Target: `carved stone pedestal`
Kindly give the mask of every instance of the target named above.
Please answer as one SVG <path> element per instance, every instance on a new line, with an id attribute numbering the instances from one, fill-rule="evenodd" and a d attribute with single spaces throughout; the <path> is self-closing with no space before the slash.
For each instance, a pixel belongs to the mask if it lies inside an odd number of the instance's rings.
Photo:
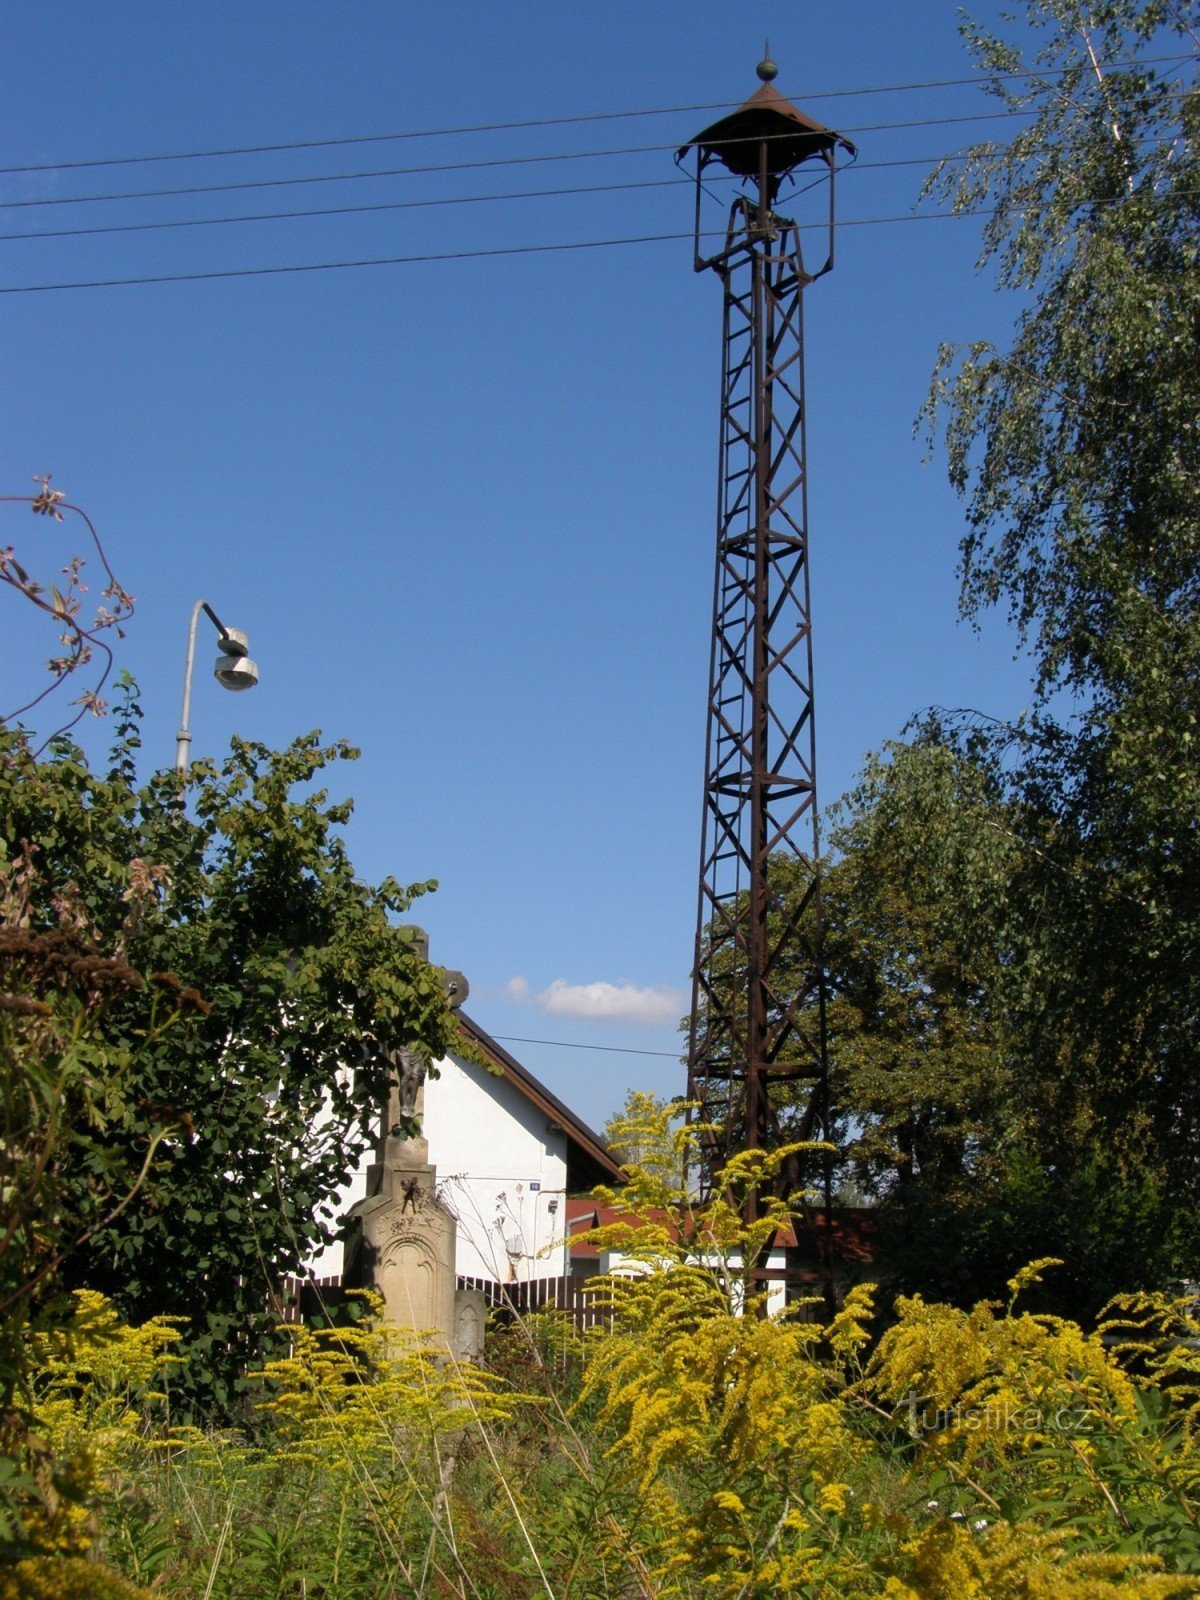
<path id="1" fill-rule="evenodd" d="M 356 1204 L 351 1214 L 359 1223 L 357 1247 L 345 1278 L 359 1286 L 375 1289 L 383 1298 L 387 1323 L 437 1334 L 448 1349 L 453 1347 L 455 1328 L 455 1268 L 456 1222 L 437 1197 L 435 1186 L 436 1172 L 431 1164 L 417 1163 L 376 1163 L 368 1172 L 368 1197 Z"/>
<path id="2" fill-rule="evenodd" d="M 482 1357 L 486 1304 L 479 1290 L 456 1290 L 456 1220 L 436 1193 L 436 1168 L 429 1162 L 427 1141 L 421 1136 L 406 1139 L 393 1132 L 400 1115 L 420 1114 L 423 1109 L 423 1087 L 410 1088 L 411 1101 L 405 1106 L 395 1086 L 376 1161 L 367 1171 L 367 1194 L 349 1213 L 358 1225 L 349 1242 L 343 1282 L 348 1287 L 371 1288 L 382 1296 L 386 1323 L 433 1334 L 439 1346 L 460 1360 L 474 1361 Z"/>

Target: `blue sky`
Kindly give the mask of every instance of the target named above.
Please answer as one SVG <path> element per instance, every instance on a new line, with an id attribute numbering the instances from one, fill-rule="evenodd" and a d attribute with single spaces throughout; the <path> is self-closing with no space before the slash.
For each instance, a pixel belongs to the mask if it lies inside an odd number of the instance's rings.
<path id="1" fill-rule="evenodd" d="M 24 494 L 43 471 L 91 513 L 138 608 L 119 658 L 143 686 L 147 748 L 165 765 L 173 757 L 189 609 L 200 595 L 249 636 L 263 679 L 252 695 L 227 696 L 209 678 L 210 636 L 202 637 L 193 707 L 194 754 L 217 754 L 233 731 L 277 745 L 314 726 L 362 746 L 362 759 L 331 786 L 357 799 L 349 845 L 362 875 L 441 880 L 419 909 L 436 960 L 468 973 L 472 1015 L 497 1036 L 564 1041 L 511 1048 L 587 1119 L 600 1124 L 633 1086 L 682 1091 L 676 1033 L 694 937 L 714 516 L 720 292 L 680 241 L 141 286 L 0 294 L 4 365 L 3 492 Z M 692 213 L 670 152 L 714 118 L 716 109 L 378 141 L 376 135 L 739 102 L 757 86 L 753 68 L 769 35 L 783 93 L 858 143 L 861 164 L 842 181 L 838 268 L 808 295 L 809 474 L 821 798 L 827 805 L 851 784 L 864 756 L 929 703 L 1013 713 L 1027 701 L 1027 674 L 1000 617 L 978 635 L 955 619 L 960 508 L 912 431 L 940 341 L 1003 336 L 1016 308 L 975 271 L 979 222 L 911 218 L 928 161 L 1006 127 L 967 119 L 995 109 L 977 86 L 893 87 L 969 76 L 952 5 L 939 0 L 666 4 L 313 3 L 93 4 L 11 0 L 4 10 L 3 165 L 42 169 L 0 175 L 0 234 L 390 205 L 393 210 L 0 242 L 0 288 L 684 234 Z M 51 642 L 34 638 L 10 596 L 0 640 L 2 679 L 18 699 Z M 60 564 L 67 532 L 8 510 L 2 537 L 39 573 Z M 374 142 L 239 156 L 71 169 L 70 162 L 342 138 Z M 277 186 L 102 202 L 81 197 L 238 183 Z M 601 185 L 612 191 L 485 201 L 476 196 Z M 444 170 L 347 179 L 341 174 L 436 166 Z"/>

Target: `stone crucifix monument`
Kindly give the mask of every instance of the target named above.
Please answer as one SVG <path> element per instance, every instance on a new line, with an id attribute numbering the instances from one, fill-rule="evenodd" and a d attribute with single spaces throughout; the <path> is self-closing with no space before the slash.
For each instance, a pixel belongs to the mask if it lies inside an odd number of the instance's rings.
<path id="1" fill-rule="evenodd" d="M 348 1246 L 345 1285 L 373 1289 L 382 1296 L 386 1323 L 432 1334 L 461 1360 L 479 1358 L 486 1310 L 479 1290 L 456 1290 L 457 1220 L 436 1193 L 436 1168 L 431 1162 L 423 1125 L 427 1059 L 409 1045 L 383 1047 L 390 1078 L 374 1163 L 367 1170 L 366 1196 L 351 1207 L 350 1216 L 357 1225 Z M 407 1134 L 415 1120 L 419 1131 Z"/>

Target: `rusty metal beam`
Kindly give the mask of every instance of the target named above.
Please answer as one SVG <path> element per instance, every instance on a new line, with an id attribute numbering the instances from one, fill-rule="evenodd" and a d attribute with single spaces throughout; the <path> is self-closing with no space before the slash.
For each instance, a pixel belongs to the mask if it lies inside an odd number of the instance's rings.
<path id="1" fill-rule="evenodd" d="M 700 1190 L 710 1192 L 722 1165 L 736 1153 L 829 1134 L 825 972 L 823 960 L 807 498 L 803 332 L 803 289 L 831 265 L 806 273 L 797 225 L 774 212 L 780 185 L 789 176 L 789 158 L 825 163 L 831 183 L 837 137 L 780 99 L 766 81 L 745 108 L 690 142 L 697 155 L 697 191 L 705 164 L 718 160 L 754 187 L 732 203 L 723 251 L 703 259 L 697 230 L 696 268 L 717 273 L 723 293 L 718 511 L 702 835 L 688 1074 L 694 1120 L 713 1127 L 701 1140 Z M 830 1211 L 831 1163 L 820 1159 L 792 1161 L 779 1191 L 814 1190 L 827 1217 Z M 833 1306 L 827 1227 L 821 1231 L 827 1301 Z M 778 862 L 788 860 L 788 902 L 777 892 Z M 797 1203 L 796 1226 L 812 1226 L 809 1206 Z M 759 1213 L 760 1196 L 748 1197 L 748 1220 Z"/>

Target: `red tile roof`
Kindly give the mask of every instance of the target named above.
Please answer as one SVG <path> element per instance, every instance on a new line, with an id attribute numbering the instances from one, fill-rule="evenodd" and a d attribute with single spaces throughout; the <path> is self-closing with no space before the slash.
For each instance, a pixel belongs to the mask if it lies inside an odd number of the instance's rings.
<path id="1" fill-rule="evenodd" d="M 668 1226 L 672 1237 L 679 1237 L 679 1231 L 667 1211 L 654 1211 L 638 1216 L 620 1207 L 601 1206 L 587 1198 L 567 1199 L 566 1221 L 571 1258 L 597 1257 L 602 1252 L 595 1243 L 574 1237 L 596 1228 L 619 1224 L 632 1227 L 654 1224 Z M 868 1264 L 873 1261 L 877 1225 L 874 1213 L 867 1207 L 841 1207 L 832 1212 L 834 1258 L 837 1262 Z M 802 1260 L 818 1263 L 820 1259 L 820 1241 L 826 1225 L 824 1213 L 815 1211 L 811 1220 L 811 1227 L 801 1227 L 799 1234 L 791 1224 L 777 1231 L 774 1243 L 777 1248 L 797 1250 Z"/>

